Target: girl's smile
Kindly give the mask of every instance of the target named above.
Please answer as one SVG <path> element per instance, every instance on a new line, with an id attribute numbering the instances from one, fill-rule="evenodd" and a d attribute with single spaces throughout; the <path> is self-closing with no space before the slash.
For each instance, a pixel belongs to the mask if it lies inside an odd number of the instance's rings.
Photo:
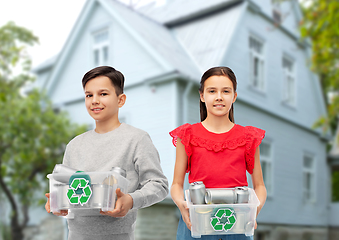
<path id="1" fill-rule="evenodd" d="M 226 106 L 222 104 L 216 104 L 214 105 L 213 106 L 213 107 L 222 109 L 223 108 Z"/>

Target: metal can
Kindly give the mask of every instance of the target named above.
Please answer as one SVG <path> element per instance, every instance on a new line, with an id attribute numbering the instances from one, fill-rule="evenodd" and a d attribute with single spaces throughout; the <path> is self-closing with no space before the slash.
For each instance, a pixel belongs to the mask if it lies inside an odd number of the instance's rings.
<path id="1" fill-rule="evenodd" d="M 246 222 L 248 217 L 248 213 L 244 211 L 241 210 L 241 208 L 239 209 L 234 209 L 236 218 L 236 221 L 232 229 L 233 232 L 236 233 L 241 234 L 245 232 L 245 226 L 247 222 Z"/>
<path id="2" fill-rule="evenodd" d="M 63 164 L 56 164 L 53 170 L 53 173 L 59 173 L 68 174 L 72 174 L 76 172 L 77 170 L 68 166 L 67 166 Z"/>
<path id="3" fill-rule="evenodd" d="M 206 204 L 232 204 L 236 203 L 237 196 L 236 195 L 234 189 L 207 189 L 206 192 L 205 196 L 205 200 Z"/>
<path id="4" fill-rule="evenodd" d="M 113 192 L 114 188 L 110 186 L 102 184 L 92 184 L 92 194 L 91 198 L 89 202 L 91 208 L 112 209 L 114 208 L 115 200 L 113 197 L 114 193 Z"/>
<path id="5" fill-rule="evenodd" d="M 237 196 L 237 200 L 236 203 L 248 203 L 249 199 L 249 192 L 247 187 L 236 187 L 235 190 Z"/>
<path id="6" fill-rule="evenodd" d="M 102 183 L 102 184 L 112 186 L 115 184 L 117 184 L 118 180 L 112 175 L 108 175 L 110 176 L 106 177 Z"/>
<path id="7" fill-rule="evenodd" d="M 214 229 L 211 226 L 211 218 L 213 213 L 213 209 L 215 208 L 206 208 L 204 205 L 204 208 L 198 208 L 200 207 L 195 208 L 195 210 L 194 217 L 192 217 L 191 220 L 192 222 L 192 218 L 196 219 L 195 220 L 195 226 L 192 225 L 193 231 L 201 233 L 203 235 L 207 235 L 212 234 L 214 233 Z"/>
<path id="8" fill-rule="evenodd" d="M 53 170 L 53 178 L 57 181 L 65 184 L 69 182 L 69 179 L 72 175 L 73 174 L 77 172 L 77 170 L 67 166 L 63 164 L 56 164 Z"/>
<path id="9" fill-rule="evenodd" d="M 193 204 L 205 204 L 205 193 L 206 191 L 204 183 L 202 181 L 198 181 L 190 184 L 189 189 L 190 197 Z"/>
<path id="10" fill-rule="evenodd" d="M 56 184 L 54 185 L 57 190 L 57 208 L 61 210 L 65 210 L 71 208 L 71 206 L 68 198 L 67 195 L 69 187 L 69 185 L 63 184 Z"/>
<path id="11" fill-rule="evenodd" d="M 112 167 L 111 171 L 115 172 L 119 174 L 125 178 L 126 178 L 126 170 L 119 167 Z"/>

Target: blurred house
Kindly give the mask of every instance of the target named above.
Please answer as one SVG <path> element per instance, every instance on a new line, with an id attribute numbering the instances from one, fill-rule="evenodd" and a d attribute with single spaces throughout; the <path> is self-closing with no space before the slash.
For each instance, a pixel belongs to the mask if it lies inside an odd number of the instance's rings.
<path id="1" fill-rule="evenodd" d="M 34 70 L 38 78 L 36 84 L 47 92 L 56 107 L 67 111 L 75 122 L 88 124 L 91 129 L 95 125 L 85 110 L 81 80 L 85 72 L 99 65 L 110 65 L 121 71 L 126 77 L 125 92 L 128 100 L 120 113 L 120 120 L 148 132 L 160 154 L 163 169 L 171 184 L 175 160 L 175 151 L 168 132 L 185 122 L 194 123 L 199 121 L 199 99 L 198 88 L 201 75 L 210 67 L 224 65 L 233 69 L 238 79 L 238 98 L 235 104 L 235 120 L 238 124 L 255 126 L 266 130 L 267 134 L 260 147 L 262 167 L 268 194 L 267 201 L 257 220 L 256 240 L 303 239 L 329 239 L 330 234 L 338 239 L 333 233 L 339 229 L 339 208 L 330 203 L 330 167 L 327 162 L 326 147 L 329 136 L 323 136 L 320 131 L 312 129 L 313 124 L 326 110 L 318 79 L 309 69 L 310 44 L 300 41 L 298 25 L 302 15 L 297 1 L 245 0 L 169 0 L 163 5 L 152 4 L 136 9 L 130 8 L 115 0 L 88 0 L 62 50 L 56 58 L 51 59 Z M 140 210 L 137 222 L 136 239 L 174 239 L 179 213 L 169 196 L 165 201 L 152 207 Z"/>
<path id="2" fill-rule="evenodd" d="M 329 234 L 330 234 L 330 238 L 334 239 L 338 239 L 339 233 L 339 219 L 338 215 L 339 211 L 339 202 L 332 202 L 330 205 L 329 226 L 331 230 Z M 331 168 L 331 172 L 332 174 L 337 173 L 339 173 L 339 137 L 338 139 L 339 133 L 339 128 L 338 126 L 334 139 L 334 143 L 332 144 L 332 148 L 329 153 L 328 156 L 329 163 Z M 335 186 L 332 186 L 332 190 L 333 190 Z"/>

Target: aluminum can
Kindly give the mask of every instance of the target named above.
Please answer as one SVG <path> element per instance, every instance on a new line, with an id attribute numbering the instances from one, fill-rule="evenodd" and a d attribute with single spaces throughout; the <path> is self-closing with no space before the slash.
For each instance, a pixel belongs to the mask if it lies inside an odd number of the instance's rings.
<path id="1" fill-rule="evenodd" d="M 89 201 L 91 209 L 92 208 L 101 208 L 103 205 L 104 200 L 106 196 L 105 195 L 105 190 L 108 188 L 107 185 L 97 184 L 92 184 L 91 189 L 92 187 L 92 195 Z"/>
<path id="2" fill-rule="evenodd" d="M 236 221 L 232 229 L 232 230 L 234 233 L 243 234 L 245 232 L 245 228 L 248 218 L 248 213 L 240 209 L 235 209 Z"/>
<path id="3" fill-rule="evenodd" d="M 236 203 L 248 203 L 249 199 L 249 192 L 247 187 L 236 187 L 235 190 L 237 196 L 237 200 Z"/>
<path id="4" fill-rule="evenodd" d="M 65 210 L 71 208 L 71 206 L 67 197 L 67 193 L 69 188 L 69 185 L 61 184 L 56 184 L 54 185 L 57 190 L 57 203 L 58 209 L 63 210 Z"/>
<path id="5" fill-rule="evenodd" d="M 99 184 L 92 184 L 92 195 L 89 201 L 91 209 L 92 208 L 102 208 L 104 207 L 109 208 L 113 208 L 114 206 L 113 189 L 114 188 L 107 185 Z"/>
<path id="6" fill-rule="evenodd" d="M 111 171 L 115 172 L 119 174 L 125 178 L 126 178 L 126 170 L 119 167 L 112 167 Z"/>
<path id="7" fill-rule="evenodd" d="M 205 208 L 207 207 L 202 208 L 196 207 L 198 208 L 195 208 L 194 218 L 196 219 L 196 226 L 191 226 L 194 227 L 196 232 L 200 232 L 203 235 L 213 234 L 214 233 L 214 229 L 211 226 L 211 218 L 213 213 L 213 209 L 215 208 Z"/>
<path id="8" fill-rule="evenodd" d="M 72 175 L 73 174 L 77 172 L 77 170 L 67 166 L 63 164 L 56 164 L 53 170 L 53 178 L 57 181 L 65 184 L 69 182 L 69 179 Z"/>
<path id="9" fill-rule="evenodd" d="M 205 193 L 206 191 L 204 183 L 202 181 L 198 181 L 190 184 L 189 189 L 190 197 L 193 204 L 205 204 Z"/>
<path id="10" fill-rule="evenodd" d="M 53 170 L 53 173 L 59 173 L 68 174 L 72 174 L 76 172 L 77 170 L 73 168 L 67 166 L 63 164 L 56 164 Z"/>
<path id="11" fill-rule="evenodd" d="M 232 204 L 236 203 L 237 197 L 235 193 L 234 189 L 206 189 L 205 199 L 205 203 L 208 204 Z"/>

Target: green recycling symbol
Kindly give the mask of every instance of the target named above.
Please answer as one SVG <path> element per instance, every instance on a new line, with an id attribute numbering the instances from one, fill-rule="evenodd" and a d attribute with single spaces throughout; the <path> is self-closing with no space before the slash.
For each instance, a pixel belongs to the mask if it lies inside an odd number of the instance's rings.
<path id="1" fill-rule="evenodd" d="M 224 209 L 218 209 L 214 217 L 211 217 L 211 219 L 210 223 L 214 230 L 217 231 L 223 231 L 223 230 L 227 232 L 228 230 L 232 229 L 232 228 L 236 222 L 236 218 L 234 214 L 234 211 L 228 208 Z"/>
<path id="2" fill-rule="evenodd" d="M 70 188 L 68 189 L 67 196 L 71 204 L 78 204 L 80 203 L 82 205 L 88 202 L 92 194 L 92 191 L 89 185 L 88 186 L 89 181 L 84 178 L 74 178 L 71 184 L 70 183 Z M 78 196 L 77 193 L 80 194 L 81 194 L 81 196 Z"/>

